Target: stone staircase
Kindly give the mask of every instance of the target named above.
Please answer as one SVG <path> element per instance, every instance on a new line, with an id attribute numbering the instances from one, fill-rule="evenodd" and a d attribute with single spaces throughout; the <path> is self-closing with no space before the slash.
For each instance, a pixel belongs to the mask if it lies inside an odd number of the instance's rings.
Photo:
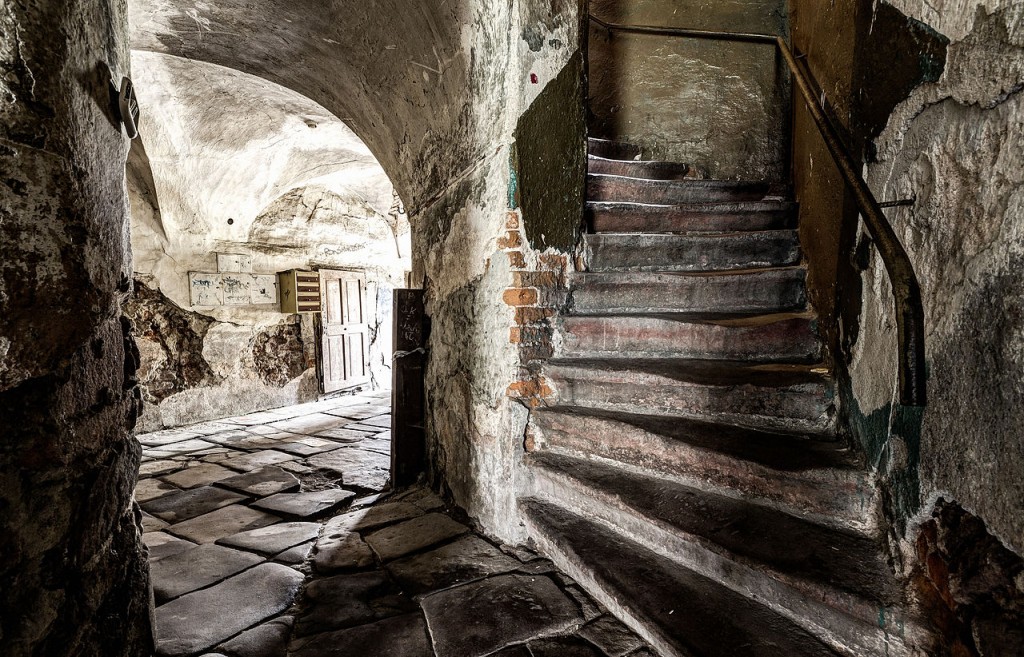
<path id="1" fill-rule="evenodd" d="M 890 656 L 924 654 L 928 635 L 914 620 L 901 583 L 892 574 L 880 534 L 876 486 L 860 458 L 836 429 L 833 383 L 824 367 L 814 312 L 808 305 L 791 192 L 787 187 L 760 182 L 700 180 L 687 165 L 639 160 L 640 150 L 624 143 L 589 141 L 587 269 L 572 280 L 569 310 L 556 320 L 555 356 L 541 368 L 554 396 L 531 416 L 532 449 L 525 459 L 533 486 L 520 502 L 526 527 L 542 550 L 666 656 Z"/>

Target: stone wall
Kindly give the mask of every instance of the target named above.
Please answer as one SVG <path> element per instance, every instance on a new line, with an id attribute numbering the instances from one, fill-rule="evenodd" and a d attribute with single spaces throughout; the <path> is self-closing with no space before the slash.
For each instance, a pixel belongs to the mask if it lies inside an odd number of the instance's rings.
<path id="1" fill-rule="evenodd" d="M 901 407 L 896 400 L 896 332 L 889 281 L 870 241 L 853 221 L 843 225 L 842 217 L 801 214 L 801 233 L 819 233 L 803 243 L 812 260 L 834 248 L 833 262 L 850 268 L 852 276 L 816 280 L 816 300 L 833 298 L 838 318 L 836 356 L 845 413 L 851 430 L 879 474 L 894 552 L 905 573 L 919 567 L 955 569 L 953 555 L 939 550 L 918 551 L 920 536 L 928 536 L 932 509 L 940 497 L 992 535 L 993 544 L 1019 557 L 1024 551 L 1024 491 L 1019 474 L 1024 470 L 1024 306 L 1024 278 L 1020 273 L 1024 255 L 1024 94 L 1024 12 L 1018 2 L 893 0 L 887 3 L 844 2 L 822 11 L 819 3 L 795 2 L 794 39 L 822 84 L 856 155 L 864 159 L 867 180 L 879 201 L 910 199 L 914 204 L 886 210 L 918 273 L 924 298 L 929 399 L 924 410 Z M 810 167 L 797 192 L 816 200 L 833 174 L 811 144 L 799 145 L 797 155 Z M 890 48 L 886 66 L 873 66 L 870 82 L 864 73 L 870 49 Z M 955 596 L 947 601 L 955 617 L 969 617 L 967 602 Z M 980 654 L 1010 654 L 985 648 L 981 640 L 968 647 Z M 837 34 L 853 35 L 847 47 L 831 47 Z M 845 20 L 853 29 L 836 30 Z M 800 20 L 800 11 L 816 20 Z"/>
<path id="2" fill-rule="evenodd" d="M 141 451 L 131 432 L 140 403 L 134 375 L 139 357 L 119 308 L 132 280 L 123 169 L 128 148 L 111 102 L 110 84 L 129 72 L 125 2 L 44 1 L 0 4 L 0 419 L 0 654 L 12 657 L 47 655 L 134 657 L 151 652 L 147 565 L 143 554 L 139 511 L 131 502 Z"/>

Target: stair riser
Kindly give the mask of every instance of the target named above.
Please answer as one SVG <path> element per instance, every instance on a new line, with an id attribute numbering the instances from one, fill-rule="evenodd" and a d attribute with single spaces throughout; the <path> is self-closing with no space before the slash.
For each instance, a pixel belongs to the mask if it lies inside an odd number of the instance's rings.
<path id="1" fill-rule="evenodd" d="M 768 233 L 754 232 L 719 235 L 589 235 L 587 239 L 588 269 L 595 272 L 608 271 L 720 271 L 798 265 L 801 255 L 799 240 L 795 231 L 773 231 Z"/>
<path id="2" fill-rule="evenodd" d="M 539 469 L 534 471 L 532 495 L 583 517 L 595 519 L 642 546 L 746 596 L 757 600 L 796 623 L 836 648 L 856 657 L 863 655 L 886 655 L 890 657 L 909 657 L 913 654 L 898 636 L 888 636 L 878 626 L 879 609 L 871 604 L 842 592 L 815 586 L 809 582 L 790 579 L 784 574 L 751 567 L 710 550 L 702 545 L 699 538 L 685 534 L 644 517 L 615 499 L 580 484 L 572 479 Z M 887 627 L 899 627 L 903 618 L 890 618 Z M 606 592 L 589 592 L 603 602 Z M 562 548 L 549 542 L 548 547 Z M 559 559 L 552 558 L 560 566 Z"/>
<path id="3" fill-rule="evenodd" d="M 588 139 L 588 154 L 598 157 L 610 159 L 633 160 L 641 155 L 641 148 L 635 145 L 617 141 L 597 139 Z"/>
<path id="4" fill-rule="evenodd" d="M 701 313 L 757 313 L 796 312 L 804 310 L 807 303 L 803 269 L 769 270 L 744 274 L 701 275 L 628 273 L 618 274 L 586 274 L 575 277 L 572 296 L 574 312 L 600 314 L 646 314 L 680 312 Z"/>
<path id="5" fill-rule="evenodd" d="M 628 317 L 566 316 L 561 321 L 557 333 L 555 354 L 562 357 L 675 358 L 721 359 L 743 361 L 805 363 L 820 362 L 821 349 L 810 319 L 799 318 L 755 326 L 732 326 L 709 323 L 683 322 L 650 317 Z"/>
<path id="6" fill-rule="evenodd" d="M 605 159 L 598 156 L 588 158 L 588 172 L 592 174 L 598 174 L 650 179 L 655 180 L 682 180 L 699 178 L 698 171 L 686 164 L 669 162 L 647 161 L 636 161 L 617 159 Z"/>
<path id="7" fill-rule="evenodd" d="M 587 197 L 588 201 L 609 202 L 626 202 L 656 204 L 669 204 L 744 201 L 758 201 L 764 199 L 769 191 L 768 185 L 758 182 L 730 182 L 701 180 L 679 181 L 662 181 L 614 176 L 599 176 L 588 176 L 587 187 Z"/>
<path id="8" fill-rule="evenodd" d="M 701 489 L 712 487 L 720 491 L 731 490 L 761 500 L 785 511 L 798 514 L 811 514 L 831 523 L 837 522 L 867 532 L 875 529 L 867 522 L 875 517 L 876 493 L 869 478 L 859 471 L 835 469 L 819 469 L 796 471 L 780 471 L 711 450 L 697 448 L 685 442 L 645 431 L 637 427 L 600 418 L 535 412 L 530 421 L 539 448 L 582 457 L 597 456 L 657 476 L 661 476 Z"/>
<path id="9" fill-rule="evenodd" d="M 768 210 L 734 211 L 730 212 L 657 207 L 625 204 L 612 206 L 588 204 L 587 215 L 591 230 L 596 233 L 672 233 L 757 231 L 795 228 L 797 220 L 795 211 L 787 208 Z"/>
<path id="10" fill-rule="evenodd" d="M 591 571 L 581 566 L 582 560 L 567 547 L 552 539 L 541 526 L 534 522 L 530 514 L 521 514 L 527 531 L 536 544 L 539 552 L 550 558 L 559 569 L 570 577 L 595 599 L 655 649 L 658 655 L 665 657 L 695 657 L 692 653 L 677 651 L 669 639 L 662 635 L 657 628 L 650 624 L 630 607 L 630 600 L 622 597 L 618 592 L 596 579 Z"/>
<path id="11" fill-rule="evenodd" d="M 597 374 L 591 371 L 564 371 L 561 367 L 549 365 L 545 366 L 545 376 L 555 393 L 550 402 L 562 406 L 580 406 L 628 413 L 677 416 L 732 422 L 738 425 L 792 431 L 808 430 L 821 431 L 829 426 L 832 399 L 824 385 L 811 383 L 784 387 L 762 387 L 750 385 L 720 386 L 696 384 L 639 372 L 622 371 Z"/>

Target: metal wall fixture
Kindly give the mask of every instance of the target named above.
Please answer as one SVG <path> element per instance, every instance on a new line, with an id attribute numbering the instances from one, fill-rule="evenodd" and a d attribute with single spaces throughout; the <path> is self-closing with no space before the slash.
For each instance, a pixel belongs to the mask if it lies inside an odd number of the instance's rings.
<path id="1" fill-rule="evenodd" d="M 867 184 L 857 171 L 854 159 L 845 148 L 825 108 L 814 92 L 813 78 L 801 54 L 796 56 L 781 36 L 753 33 L 739 33 L 651 26 L 635 26 L 610 23 L 590 14 L 590 21 L 610 31 L 688 38 L 755 43 L 774 45 L 782 55 L 794 79 L 814 122 L 843 178 L 852 191 L 868 232 L 876 244 L 891 283 L 895 303 L 899 357 L 898 370 L 900 403 L 907 406 L 924 406 L 927 400 L 926 379 L 924 313 L 919 283 L 908 255 Z"/>

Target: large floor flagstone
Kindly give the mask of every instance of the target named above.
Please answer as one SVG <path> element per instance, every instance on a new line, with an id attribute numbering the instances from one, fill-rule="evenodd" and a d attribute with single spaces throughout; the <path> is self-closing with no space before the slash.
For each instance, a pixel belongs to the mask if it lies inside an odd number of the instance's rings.
<path id="1" fill-rule="evenodd" d="M 277 564 L 262 564 L 209 588 L 185 595 L 156 609 L 157 655 L 172 657 L 180 657 L 206 650 L 280 612 L 290 606 L 303 578 L 302 574 L 289 567 Z"/>

